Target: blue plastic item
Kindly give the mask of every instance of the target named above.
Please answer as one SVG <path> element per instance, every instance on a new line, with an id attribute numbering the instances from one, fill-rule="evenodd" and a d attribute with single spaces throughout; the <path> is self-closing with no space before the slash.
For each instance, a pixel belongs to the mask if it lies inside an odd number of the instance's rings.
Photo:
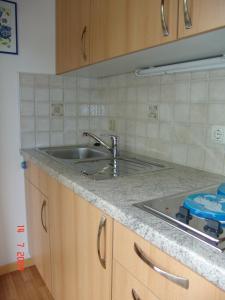
<path id="1" fill-rule="evenodd" d="M 217 192 L 218 193 L 216 194 L 221 195 L 225 197 L 225 183 L 223 183 L 218 187 Z"/>
<path id="2" fill-rule="evenodd" d="M 25 170 L 26 168 L 27 170 L 27 162 L 26 161 L 22 161 L 21 164 L 21 168 Z"/>
<path id="3" fill-rule="evenodd" d="M 224 224 L 225 227 L 225 196 L 209 194 L 201 193 L 197 194 L 192 194 L 187 197 L 184 201 L 183 204 L 185 208 L 189 209 L 190 214 L 201 218 L 208 219 L 212 219 L 220 222 Z"/>

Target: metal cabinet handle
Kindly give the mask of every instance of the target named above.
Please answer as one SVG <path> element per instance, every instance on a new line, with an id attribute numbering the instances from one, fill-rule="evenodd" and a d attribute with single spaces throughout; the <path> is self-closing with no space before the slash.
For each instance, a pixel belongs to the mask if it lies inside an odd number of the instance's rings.
<path id="1" fill-rule="evenodd" d="M 87 26 L 85 25 L 82 32 L 81 39 L 82 52 L 82 56 L 85 61 L 87 60 L 86 47 L 86 42 L 85 44 L 86 40 Z"/>
<path id="2" fill-rule="evenodd" d="M 132 289 L 132 294 L 133 300 L 141 300 L 141 299 L 138 295 L 134 289 Z"/>
<path id="3" fill-rule="evenodd" d="M 139 246 L 135 243 L 134 244 L 134 249 L 137 255 L 152 269 L 164 277 L 178 285 L 186 289 L 190 288 L 189 287 L 189 280 L 175 275 L 167 272 L 154 265 L 148 257 Z"/>
<path id="4" fill-rule="evenodd" d="M 192 22 L 189 12 L 188 4 L 188 0 L 183 0 L 184 16 L 184 18 L 185 28 L 188 29 L 192 28 Z"/>
<path id="5" fill-rule="evenodd" d="M 169 34 L 168 26 L 166 21 L 165 12 L 165 1 L 163 0 L 161 0 L 161 11 L 160 9 L 161 15 L 161 21 L 163 33 L 164 36 L 168 36 Z"/>
<path id="6" fill-rule="evenodd" d="M 43 218 L 43 214 L 44 208 L 45 208 L 47 204 L 46 200 L 43 200 L 42 206 L 41 209 L 41 222 L 43 227 L 46 232 L 47 232 L 47 228 L 46 224 L 44 224 Z"/>
<path id="7" fill-rule="evenodd" d="M 100 245 L 101 236 L 103 228 L 105 228 L 106 224 L 106 220 L 107 220 L 105 216 L 102 216 L 99 224 L 97 238 L 97 249 L 99 260 L 103 268 L 106 269 L 106 261 L 105 257 L 103 257 L 101 256 Z"/>

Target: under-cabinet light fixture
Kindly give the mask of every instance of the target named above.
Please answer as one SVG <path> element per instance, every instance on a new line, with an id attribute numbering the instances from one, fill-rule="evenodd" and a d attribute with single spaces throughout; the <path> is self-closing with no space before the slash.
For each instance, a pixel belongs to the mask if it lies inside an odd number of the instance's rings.
<path id="1" fill-rule="evenodd" d="M 173 74 L 178 73 L 191 72 L 209 70 L 225 68 L 225 55 L 220 55 L 220 56 L 203 59 L 183 62 L 172 64 L 157 66 L 143 68 L 135 70 L 135 75 L 138 77 L 143 77 L 157 75 Z"/>

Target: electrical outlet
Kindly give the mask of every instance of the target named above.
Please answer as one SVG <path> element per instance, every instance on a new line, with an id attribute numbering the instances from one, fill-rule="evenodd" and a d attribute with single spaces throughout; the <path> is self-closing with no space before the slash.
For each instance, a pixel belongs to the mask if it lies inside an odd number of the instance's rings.
<path id="1" fill-rule="evenodd" d="M 60 117 L 64 116 L 64 105 L 62 104 L 52 104 L 51 107 L 51 116 L 54 117 Z"/>
<path id="2" fill-rule="evenodd" d="M 211 137 L 213 142 L 219 144 L 225 144 L 225 126 L 213 126 L 212 128 Z"/>
<path id="3" fill-rule="evenodd" d="M 110 119 L 109 122 L 109 130 L 111 131 L 115 131 L 116 129 L 116 123 L 114 119 Z"/>
<path id="4" fill-rule="evenodd" d="M 158 104 L 150 104 L 148 107 L 148 117 L 149 119 L 158 120 Z"/>

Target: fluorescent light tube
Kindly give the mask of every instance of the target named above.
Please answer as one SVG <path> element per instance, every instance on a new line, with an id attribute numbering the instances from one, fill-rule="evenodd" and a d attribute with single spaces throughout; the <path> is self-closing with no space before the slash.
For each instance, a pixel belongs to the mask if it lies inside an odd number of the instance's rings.
<path id="1" fill-rule="evenodd" d="M 217 57 L 198 60 L 179 63 L 155 67 L 151 67 L 140 69 L 135 70 L 135 74 L 137 77 L 141 77 L 157 75 L 171 74 L 187 72 L 192 72 L 205 70 L 209 70 L 225 68 L 225 55 L 220 55 L 222 56 Z"/>

